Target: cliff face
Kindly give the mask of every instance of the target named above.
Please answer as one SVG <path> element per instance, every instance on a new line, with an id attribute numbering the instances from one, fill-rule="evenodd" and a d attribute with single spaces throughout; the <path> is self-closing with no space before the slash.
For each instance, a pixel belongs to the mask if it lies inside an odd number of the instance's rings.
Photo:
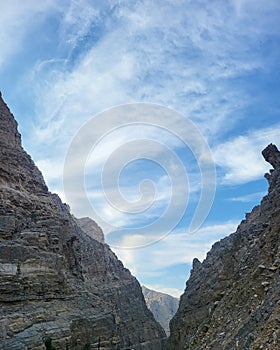
<path id="1" fill-rule="evenodd" d="M 101 243 L 105 243 L 104 235 L 102 230 L 97 224 L 97 223 L 90 218 L 89 217 L 86 217 L 82 218 L 76 219 L 78 226 L 89 236 Z"/>
<path id="2" fill-rule="evenodd" d="M 178 299 L 167 294 L 148 289 L 144 286 L 142 286 L 142 291 L 147 305 L 150 310 L 153 314 L 156 320 L 161 324 L 164 329 L 166 334 L 169 335 L 170 331 L 169 330 L 169 323 L 172 318 L 175 314 L 178 308 L 179 303 L 179 299 Z"/>
<path id="3" fill-rule="evenodd" d="M 263 152 L 265 159 L 271 163 L 274 168 L 266 177 L 270 183 L 268 195 L 264 197 L 260 205 L 254 208 L 251 213 L 246 215 L 246 219 L 241 222 L 235 233 L 213 245 L 205 260 L 202 264 L 195 258 L 193 268 L 184 293 L 181 298 L 178 312 L 171 322 L 171 334 L 168 344 L 168 349 L 178 350 L 183 349 L 196 350 L 205 349 L 222 350 L 239 349 L 256 349 L 275 350 L 280 348 L 280 243 L 280 154 L 275 146 L 269 145 Z"/>
<path id="4" fill-rule="evenodd" d="M 21 349 L 43 350 L 45 338 L 51 338 L 53 346 L 58 350 L 111 349 L 121 349 L 128 348 L 154 350 L 164 348 L 161 341 L 166 335 L 147 308 L 138 282 L 122 264 L 106 244 L 101 244 L 84 233 L 57 195 L 49 193 L 41 173 L 21 146 L 21 139 L 17 129 L 17 124 L 0 95 L 0 350 Z"/>

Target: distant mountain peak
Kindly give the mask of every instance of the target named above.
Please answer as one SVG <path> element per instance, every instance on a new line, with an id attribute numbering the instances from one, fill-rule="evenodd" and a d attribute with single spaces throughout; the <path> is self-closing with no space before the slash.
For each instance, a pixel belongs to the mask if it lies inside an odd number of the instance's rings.
<path id="1" fill-rule="evenodd" d="M 153 314 L 156 320 L 161 324 L 165 331 L 168 336 L 170 332 L 169 329 L 169 323 L 171 319 L 175 314 L 178 308 L 179 303 L 179 299 L 172 296 L 168 294 L 152 290 L 142 285 L 142 291 L 147 305 L 150 310 Z"/>

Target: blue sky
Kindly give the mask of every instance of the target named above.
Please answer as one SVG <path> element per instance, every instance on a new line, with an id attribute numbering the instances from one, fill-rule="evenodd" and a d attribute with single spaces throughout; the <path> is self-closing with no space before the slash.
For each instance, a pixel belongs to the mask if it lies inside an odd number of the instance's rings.
<path id="1" fill-rule="evenodd" d="M 131 1 L 47 0 L 43 2 L 12 0 L 0 3 L 0 88 L 18 122 L 24 145 L 42 171 L 51 191 L 59 193 L 64 200 L 69 198 L 63 194 L 63 164 L 72 140 L 83 125 L 103 111 L 122 104 L 141 102 L 157 104 L 174 109 L 198 128 L 209 146 L 216 169 L 216 194 L 210 213 L 198 232 L 192 235 L 187 234 L 201 191 L 200 166 L 193 151 L 162 131 L 158 132 L 151 128 L 136 129 L 124 127 L 105 138 L 87 158 L 85 177 L 87 196 L 108 226 L 103 227 L 109 241 L 114 231 L 112 227 L 119 227 L 118 239 L 126 246 L 142 245 L 146 238 L 132 230 L 141 225 L 147 225 L 162 215 L 172 193 L 179 202 L 189 195 L 187 209 L 182 219 L 165 239 L 141 249 L 113 249 L 141 282 L 152 288 L 178 295 L 182 292 L 194 257 L 204 258 L 212 243 L 235 230 L 237 225 L 266 192 L 268 186 L 262 176 L 270 167 L 261 157 L 261 151 L 270 141 L 280 146 L 280 83 L 280 32 L 279 28 L 280 8 L 279 1 L 234 0 L 200 1 L 167 0 Z M 141 205 L 153 204 L 149 212 L 142 210 L 142 216 L 119 211 L 120 197 L 113 185 L 115 170 L 121 164 L 113 160 L 108 170 L 112 182 L 108 188 L 116 209 L 104 200 L 102 189 L 98 184 L 98 164 L 105 164 L 107 159 L 116 149 L 124 152 L 115 159 L 125 159 L 143 148 L 129 142 L 139 139 L 153 140 L 166 146 L 181 160 L 189 181 L 188 191 L 184 191 L 182 179 L 175 168 L 176 186 L 172 185 L 164 167 L 165 151 L 153 152 L 153 160 L 146 160 L 147 152 L 138 153 L 140 158 L 126 165 L 120 174 L 118 188 L 133 208 L 141 200 Z M 78 217 L 90 214 L 77 196 L 70 204 L 73 212 Z M 151 179 L 156 191 L 149 187 L 142 199 L 139 185 L 144 179 Z M 159 233 L 150 231 L 150 238 Z M 159 229 L 165 235 L 164 226 Z"/>

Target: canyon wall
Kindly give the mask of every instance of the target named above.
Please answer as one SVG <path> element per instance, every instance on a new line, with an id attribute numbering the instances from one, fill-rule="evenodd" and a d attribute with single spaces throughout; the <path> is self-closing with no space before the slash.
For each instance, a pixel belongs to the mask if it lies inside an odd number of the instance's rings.
<path id="1" fill-rule="evenodd" d="M 246 219 L 241 222 L 236 232 L 214 244 L 206 259 L 202 263 L 194 258 L 190 279 L 187 282 L 185 291 L 180 300 L 179 310 L 171 322 L 171 335 L 168 342 L 168 350 L 175 350 L 185 349 L 194 350 L 209 349 L 213 350 L 252 349 L 275 350 L 280 349 L 280 231 L 280 153 L 275 145 L 269 145 L 263 152 L 263 156 L 275 168 L 265 175 L 269 183 L 268 195 L 264 197 L 260 205 L 254 208 L 251 213 L 246 215 Z"/>
<path id="2" fill-rule="evenodd" d="M 17 129 L 17 123 L 0 95 L 0 350 L 21 350 L 25 349 L 42 350 L 46 348 L 44 343 L 52 341 L 52 345 L 58 350 L 113 349 L 122 349 L 126 348 L 155 350 L 164 349 L 165 334 L 162 328 L 154 319 L 151 312 L 147 309 L 139 283 L 122 264 L 106 244 L 99 242 L 83 231 L 70 213 L 67 205 L 62 203 L 58 196 L 49 192 L 42 175 L 30 157 L 21 146 L 21 137 Z M 96 225 L 99 239 L 102 240 L 102 235 Z"/>

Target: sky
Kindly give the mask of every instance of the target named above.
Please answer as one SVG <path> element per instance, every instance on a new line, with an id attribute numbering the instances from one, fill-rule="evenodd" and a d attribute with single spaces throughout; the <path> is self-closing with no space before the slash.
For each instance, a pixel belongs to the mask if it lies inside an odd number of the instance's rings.
<path id="1" fill-rule="evenodd" d="M 261 156 L 262 149 L 271 142 L 280 147 L 280 63 L 280 4 L 278 0 L 259 1 L 255 0 L 129 0 L 118 1 L 74 0 L 48 0 L 41 2 L 34 0 L 0 0 L 0 90 L 19 124 L 23 145 L 43 173 L 48 187 L 70 205 L 72 213 L 77 217 L 90 216 L 104 229 L 107 242 L 140 282 L 150 288 L 177 296 L 182 294 L 195 257 L 203 260 L 214 242 L 235 231 L 245 214 L 258 204 L 267 191 L 267 183 L 263 176 L 271 167 Z"/>

